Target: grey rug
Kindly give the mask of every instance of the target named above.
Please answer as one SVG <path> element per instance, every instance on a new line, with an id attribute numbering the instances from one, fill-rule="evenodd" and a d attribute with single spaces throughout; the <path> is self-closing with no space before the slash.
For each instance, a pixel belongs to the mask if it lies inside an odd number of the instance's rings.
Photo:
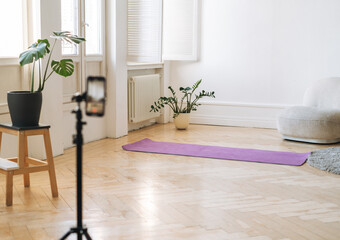
<path id="1" fill-rule="evenodd" d="M 340 174 L 340 147 L 334 147 L 330 148 L 313 151 L 308 157 L 308 164 L 314 167 L 319 169 L 337 174 Z"/>

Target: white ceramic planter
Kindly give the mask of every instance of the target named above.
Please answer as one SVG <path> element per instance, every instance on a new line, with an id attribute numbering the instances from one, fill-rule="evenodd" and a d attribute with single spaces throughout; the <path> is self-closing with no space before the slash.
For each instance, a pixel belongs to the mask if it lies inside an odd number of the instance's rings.
<path id="1" fill-rule="evenodd" d="M 183 130 L 188 128 L 190 119 L 190 113 L 180 113 L 174 120 L 175 127 L 180 130 Z"/>

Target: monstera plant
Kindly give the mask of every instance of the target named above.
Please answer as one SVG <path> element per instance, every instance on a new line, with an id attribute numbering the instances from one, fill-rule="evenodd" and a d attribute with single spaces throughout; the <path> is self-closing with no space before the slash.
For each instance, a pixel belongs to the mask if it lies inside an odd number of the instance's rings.
<path id="1" fill-rule="evenodd" d="M 32 70 L 31 85 L 30 92 L 40 92 L 44 89 L 45 83 L 51 76 L 54 72 L 64 77 L 67 77 L 72 75 L 74 71 L 74 65 L 72 59 L 51 60 L 54 48 L 58 39 L 72 44 L 78 44 L 86 40 L 84 39 L 65 31 L 62 32 L 53 32 L 53 35 L 51 36 L 54 40 L 51 50 L 50 49 L 51 46 L 48 39 L 40 39 L 36 42 L 31 45 L 28 49 L 20 54 L 19 59 L 20 65 L 23 66 L 27 64 L 32 64 Z M 38 87 L 34 91 L 34 76 L 36 67 L 38 67 L 39 81 Z M 42 65 L 41 60 L 46 56 L 48 56 L 48 60 L 43 70 Z"/>
<path id="2" fill-rule="evenodd" d="M 56 60 L 52 59 L 53 51 L 58 40 L 67 42 L 73 44 L 79 44 L 85 40 L 85 39 L 72 34 L 67 31 L 53 32 L 51 38 L 54 39 L 52 47 L 48 39 L 39 39 L 34 43 L 25 51 L 20 54 L 19 59 L 20 66 L 31 64 L 30 91 L 10 91 L 7 95 L 9 110 L 13 126 L 21 127 L 36 126 L 39 122 L 42 100 L 42 92 L 48 79 L 55 73 L 67 78 L 72 75 L 74 71 L 74 65 L 72 59 L 64 59 Z M 43 64 L 41 60 L 48 56 L 46 64 Z M 36 77 L 38 80 L 38 86 L 34 87 Z M 38 77 L 34 76 L 38 73 Z"/>

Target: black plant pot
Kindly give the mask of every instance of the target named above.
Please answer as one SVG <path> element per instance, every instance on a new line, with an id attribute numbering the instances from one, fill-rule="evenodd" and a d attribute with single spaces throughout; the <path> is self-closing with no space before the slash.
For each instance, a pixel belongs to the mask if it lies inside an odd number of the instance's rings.
<path id="1" fill-rule="evenodd" d="M 8 104 L 10 115 L 12 122 L 13 126 L 22 127 L 39 126 L 39 121 L 42 103 L 42 92 L 36 92 L 32 93 L 28 91 L 10 91 L 7 95 Z"/>

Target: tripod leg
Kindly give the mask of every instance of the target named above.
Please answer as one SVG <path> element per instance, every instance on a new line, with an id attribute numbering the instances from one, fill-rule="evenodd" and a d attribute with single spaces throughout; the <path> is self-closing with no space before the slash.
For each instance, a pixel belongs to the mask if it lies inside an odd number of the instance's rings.
<path id="1" fill-rule="evenodd" d="M 88 233 L 86 228 L 83 233 L 85 236 L 87 240 L 92 240 L 92 239 Z"/>
<path id="2" fill-rule="evenodd" d="M 71 230 L 70 230 L 61 238 L 60 239 L 60 240 L 64 240 L 72 233 L 74 232 Z"/>

